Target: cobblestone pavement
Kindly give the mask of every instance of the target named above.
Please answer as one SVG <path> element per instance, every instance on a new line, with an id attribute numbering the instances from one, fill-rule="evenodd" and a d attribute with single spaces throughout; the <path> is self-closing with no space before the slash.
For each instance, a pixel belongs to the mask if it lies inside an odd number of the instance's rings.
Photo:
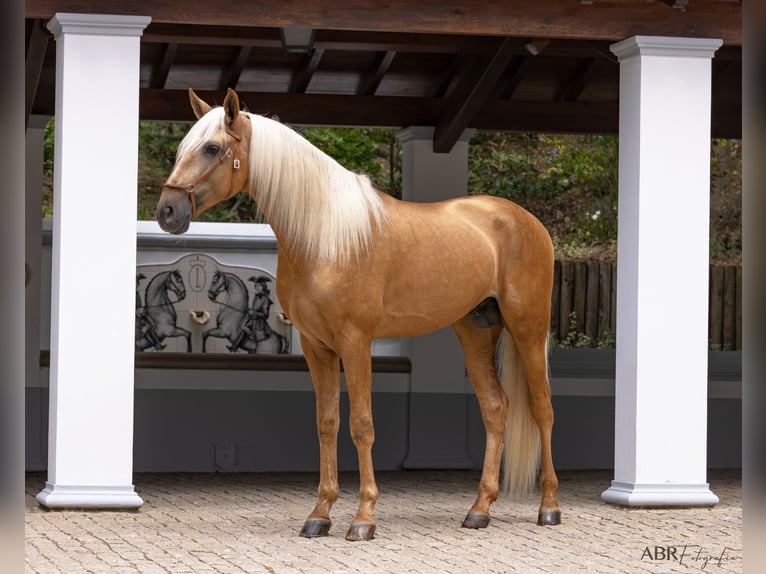
<path id="1" fill-rule="evenodd" d="M 207 573 L 338 574 L 390 572 L 428 574 L 462 572 L 489 573 L 530 573 L 741 572 L 741 479 L 739 471 L 710 471 L 709 482 L 721 501 L 716 507 L 677 509 L 626 509 L 602 503 L 599 495 L 611 483 L 611 472 L 559 472 L 562 525 L 554 527 L 537 527 L 537 493 L 520 500 L 503 497 L 493 505 L 493 520 L 486 530 L 470 530 L 459 528 L 478 487 L 479 473 L 456 471 L 406 471 L 377 473 L 381 496 L 375 511 L 379 529 L 373 542 L 348 543 L 343 537 L 355 510 L 357 479 L 353 473 L 341 475 L 341 496 L 333 511 L 334 524 L 329 537 L 309 540 L 297 535 L 312 506 L 318 477 L 313 474 L 137 474 L 135 480 L 136 490 L 146 503 L 139 511 L 45 511 L 33 498 L 44 487 L 45 474 L 36 473 L 27 475 L 26 528 L 26 573 L 141 573 Z"/>

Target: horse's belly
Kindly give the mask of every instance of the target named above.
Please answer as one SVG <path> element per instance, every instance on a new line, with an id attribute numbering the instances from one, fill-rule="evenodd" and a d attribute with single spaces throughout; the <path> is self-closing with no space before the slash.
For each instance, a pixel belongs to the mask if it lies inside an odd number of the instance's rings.
<path id="1" fill-rule="evenodd" d="M 377 337 L 413 336 L 448 326 L 467 314 L 483 299 L 496 294 L 496 271 L 493 259 L 490 254 L 478 254 L 471 260 L 462 257 L 454 258 L 435 258 L 429 263 L 415 264 L 390 274 L 386 286 L 381 319 L 377 328 L 382 334 Z"/>

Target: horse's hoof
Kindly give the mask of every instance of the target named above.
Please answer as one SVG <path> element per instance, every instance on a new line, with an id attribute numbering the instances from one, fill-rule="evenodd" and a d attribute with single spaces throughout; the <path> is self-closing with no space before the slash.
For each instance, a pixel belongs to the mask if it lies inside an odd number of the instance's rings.
<path id="1" fill-rule="evenodd" d="M 537 524 L 540 526 L 548 526 L 559 525 L 561 522 L 561 511 L 557 509 L 555 510 L 541 510 L 539 511 Z"/>
<path id="2" fill-rule="evenodd" d="M 331 521 L 326 519 L 307 519 L 303 527 L 300 532 L 300 536 L 310 538 L 328 536 L 331 524 Z"/>
<path id="3" fill-rule="evenodd" d="M 345 537 L 347 541 L 368 541 L 373 539 L 375 534 L 376 526 L 374 523 L 352 523 Z"/>
<path id="4" fill-rule="evenodd" d="M 486 514 L 477 512 L 469 512 L 463 522 L 462 525 L 463 528 L 469 528 L 476 529 L 485 528 L 489 525 L 490 521 L 490 517 Z"/>

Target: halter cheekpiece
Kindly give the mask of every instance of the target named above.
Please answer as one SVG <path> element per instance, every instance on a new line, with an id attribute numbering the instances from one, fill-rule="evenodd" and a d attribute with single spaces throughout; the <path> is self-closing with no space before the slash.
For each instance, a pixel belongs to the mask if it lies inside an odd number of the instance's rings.
<path id="1" fill-rule="evenodd" d="M 240 113 L 237 117 L 236 133 L 225 127 L 224 132 L 235 140 L 233 145 L 229 146 L 219 158 L 195 181 L 184 186 L 165 183 L 162 188 L 178 189 L 187 192 L 191 203 L 192 210 L 191 217 L 195 218 L 197 210 L 197 205 L 195 193 L 195 187 L 204 181 L 221 165 L 228 159 L 233 157 L 232 168 L 232 173 L 240 168 L 240 160 L 238 156 L 239 147 L 242 139 L 242 118 Z"/>

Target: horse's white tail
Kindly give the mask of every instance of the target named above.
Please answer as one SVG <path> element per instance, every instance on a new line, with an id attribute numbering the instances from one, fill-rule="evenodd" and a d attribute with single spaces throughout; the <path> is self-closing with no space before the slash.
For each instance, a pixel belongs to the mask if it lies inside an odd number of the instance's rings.
<path id="1" fill-rule="evenodd" d="M 540 460 L 540 434 L 531 412 L 527 382 L 523 366 L 515 343 L 509 332 L 504 328 L 498 348 L 497 361 L 501 383 L 509 402 L 504 441 L 504 459 L 502 483 L 502 491 L 518 496 L 525 494 L 534 488 Z"/>

